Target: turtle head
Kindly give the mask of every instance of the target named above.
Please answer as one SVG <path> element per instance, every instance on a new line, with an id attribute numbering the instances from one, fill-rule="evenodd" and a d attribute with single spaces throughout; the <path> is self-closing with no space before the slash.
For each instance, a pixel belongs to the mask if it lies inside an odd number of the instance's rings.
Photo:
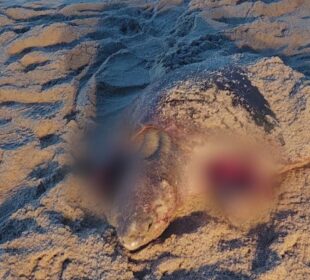
<path id="1" fill-rule="evenodd" d="M 124 153 L 109 164 L 103 168 L 105 171 L 100 172 L 99 181 L 110 203 L 106 215 L 108 220 L 116 229 L 119 240 L 126 249 L 131 250 L 137 249 L 160 236 L 167 227 L 173 218 L 177 207 L 176 174 L 176 148 L 172 141 L 171 137 L 165 132 L 152 126 L 142 128 L 131 140 L 133 144 L 131 152 L 124 156 Z"/>
<path id="2" fill-rule="evenodd" d="M 152 178 L 152 174 L 150 177 L 146 176 L 139 179 L 139 182 L 135 186 L 133 192 L 124 192 L 123 195 L 114 210 L 114 217 L 111 217 L 117 232 L 118 238 L 124 247 L 129 250 L 135 250 L 155 239 L 161 235 L 168 226 L 172 219 L 173 219 L 176 207 L 176 197 L 175 188 L 167 180 L 158 178 Z"/>

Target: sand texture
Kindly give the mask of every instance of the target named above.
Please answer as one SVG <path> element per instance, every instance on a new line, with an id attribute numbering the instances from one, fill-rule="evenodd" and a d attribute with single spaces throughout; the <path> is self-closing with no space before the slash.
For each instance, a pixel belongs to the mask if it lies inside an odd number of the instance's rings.
<path id="1" fill-rule="evenodd" d="M 268 221 L 258 224 L 246 232 L 232 226 L 220 217 L 198 212 L 190 213 L 173 221 L 161 237 L 136 252 L 128 252 L 119 243 L 114 229 L 99 215 L 92 211 L 80 182 L 71 172 L 69 156 L 73 142 L 89 123 L 100 123 L 103 127 L 109 125 L 111 119 L 121 116 L 132 104 L 145 104 L 142 110 L 146 115 L 152 109 L 145 100 L 150 100 L 160 91 L 168 93 L 167 98 L 181 105 L 162 108 L 161 118 L 199 125 L 233 127 L 246 131 L 258 131 L 275 138 L 288 163 L 310 159 L 310 0 L 217 0 L 178 0 L 78 1 L 60 0 L 50 1 L 0 0 L 0 279 L 45 279 L 93 279 L 216 279 L 303 280 L 310 279 L 310 169 L 303 168 L 287 173 L 278 192 L 278 197 Z M 274 122 L 267 119 L 267 132 L 238 107 L 233 107 L 231 98 L 223 98 L 217 107 L 207 107 L 194 99 L 204 92 L 201 88 L 201 79 L 194 80 L 202 72 L 215 71 L 227 67 L 236 67 L 244 70 L 250 82 L 268 102 L 276 117 Z M 211 88 L 206 91 L 212 99 L 219 91 Z"/>

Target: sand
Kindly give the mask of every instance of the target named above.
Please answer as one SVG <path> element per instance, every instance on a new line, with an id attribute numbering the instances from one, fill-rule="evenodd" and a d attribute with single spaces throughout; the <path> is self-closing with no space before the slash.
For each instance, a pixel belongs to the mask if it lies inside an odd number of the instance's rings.
<path id="1" fill-rule="evenodd" d="M 308 0 L 248 1 L 232 0 L 206 1 L 202 0 L 126 1 L 41 1 L 5 0 L 0 3 L 0 242 L 0 279 L 265 279 L 310 279 L 310 211 L 310 172 L 305 168 L 290 173 L 284 179 L 279 192 L 279 197 L 268 222 L 259 225 L 246 232 L 230 226 L 225 220 L 197 212 L 175 220 L 162 236 L 137 252 L 127 252 L 118 242 L 114 229 L 85 205 L 83 187 L 70 171 L 70 153 L 72 142 L 87 123 L 96 122 L 106 125 L 148 89 L 172 73 L 182 82 L 183 74 L 192 71 L 214 70 L 230 65 L 249 68 L 252 83 L 259 88 L 277 115 L 281 124 L 281 137 L 286 141 L 283 149 L 291 160 L 307 158 L 310 154 L 308 125 L 310 120 L 309 82 L 310 4 Z"/>

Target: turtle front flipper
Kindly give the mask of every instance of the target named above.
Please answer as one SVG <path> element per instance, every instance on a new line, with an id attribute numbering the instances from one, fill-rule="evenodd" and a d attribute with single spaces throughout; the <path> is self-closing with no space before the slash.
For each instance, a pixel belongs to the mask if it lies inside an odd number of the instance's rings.
<path id="1" fill-rule="evenodd" d="M 272 208 L 275 204 L 275 188 L 278 183 L 277 173 L 272 159 L 261 147 L 252 143 L 247 145 L 246 140 L 242 141 L 240 136 L 234 138 L 230 138 L 226 135 L 222 135 L 212 140 L 210 139 L 194 153 L 192 166 L 190 168 L 190 176 L 197 178 L 196 182 L 197 186 L 195 189 L 200 192 L 201 196 L 205 196 L 205 209 L 209 214 L 226 218 L 230 224 L 242 229 L 248 229 L 254 224 L 260 223 L 269 218 Z"/>

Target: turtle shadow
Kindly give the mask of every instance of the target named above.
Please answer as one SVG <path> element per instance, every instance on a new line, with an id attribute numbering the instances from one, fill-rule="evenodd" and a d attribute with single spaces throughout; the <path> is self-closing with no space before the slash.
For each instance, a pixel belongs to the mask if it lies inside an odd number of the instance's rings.
<path id="1" fill-rule="evenodd" d="M 263 273 L 272 269 L 280 264 L 281 260 L 281 256 L 278 255 L 277 252 L 272 249 L 271 245 L 277 242 L 281 239 L 285 237 L 288 233 L 285 228 L 276 228 L 276 223 L 287 219 L 287 217 L 292 216 L 296 214 L 296 212 L 292 210 L 287 210 L 274 213 L 273 217 L 269 223 L 259 224 L 248 233 L 248 238 L 255 240 L 256 245 L 254 257 L 251 264 L 251 270 L 256 274 Z"/>
<path id="2" fill-rule="evenodd" d="M 251 264 L 251 270 L 253 271 L 260 272 L 267 271 L 271 269 L 276 266 L 280 260 L 280 258 L 276 252 L 271 249 L 272 244 L 279 236 L 279 232 L 277 232 L 274 226 L 266 224 L 259 225 L 248 234 L 256 239 L 256 247 L 254 257 Z"/>
<path id="3" fill-rule="evenodd" d="M 281 257 L 272 249 L 272 245 L 287 234 L 284 230 L 278 229 L 275 225 L 277 221 L 285 220 L 288 216 L 296 214 L 294 211 L 286 210 L 288 211 L 280 211 L 274 214 L 270 222 L 258 225 L 247 233 L 243 239 L 221 240 L 218 245 L 219 252 L 237 249 L 248 246 L 250 243 L 254 243 L 254 254 L 252 260 L 250 260 L 250 270 L 244 273 L 240 273 L 226 269 L 221 268 L 220 264 L 206 265 L 202 266 L 194 270 L 180 269 L 176 270 L 171 273 L 166 273 L 159 279 L 163 280 L 186 279 L 217 279 L 222 280 L 226 279 L 241 280 L 247 280 L 254 279 L 254 275 L 260 275 L 277 267 L 281 261 Z M 179 218 L 172 222 L 167 229 L 155 243 L 160 244 L 173 235 L 180 236 L 197 232 L 197 230 L 208 222 L 209 219 L 216 219 L 201 212 L 195 212 L 190 215 Z M 135 272 L 136 279 L 144 279 L 145 276 L 152 275 L 153 271 L 150 267 L 146 267 L 139 271 Z M 165 252 L 156 259 L 153 263 L 158 263 L 162 258 L 171 257 L 175 257 L 169 252 Z"/>
<path id="4" fill-rule="evenodd" d="M 190 214 L 186 216 L 180 217 L 171 222 L 171 223 L 161 236 L 159 238 L 158 243 L 162 243 L 167 239 L 173 235 L 179 236 L 196 232 L 201 227 L 206 224 L 208 220 L 212 219 L 212 217 L 211 217 L 204 212 L 200 211 L 198 211 Z"/>
<path id="5" fill-rule="evenodd" d="M 253 279 L 247 275 L 242 273 L 238 273 L 231 271 L 227 269 L 223 269 L 219 268 L 219 265 L 215 264 L 213 265 L 208 265 L 202 266 L 195 270 L 178 269 L 170 273 L 165 273 L 161 276 L 160 280 L 172 280 L 187 279 L 191 280 L 205 279 L 228 280 L 248 280 Z M 146 279 L 147 276 L 152 275 L 152 270 L 148 268 L 144 269 L 134 273 L 135 279 Z M 152 279 L 154 278 L 149 278 Z"/>
<path id="6" fill-rule="evenodd" d="M 190 270 L 180 269 L 175 271 L 170 274 L 163 275 L 163 276 L 159 279 L 164 280 L 191 279 L 206 279 L 227 280 L 250 280 L 251 278 L 245 274 L 239 273 L 234 272 L 227 269 L 220 269 L 218 265 L 205 265 L 194 271 Z"/>

